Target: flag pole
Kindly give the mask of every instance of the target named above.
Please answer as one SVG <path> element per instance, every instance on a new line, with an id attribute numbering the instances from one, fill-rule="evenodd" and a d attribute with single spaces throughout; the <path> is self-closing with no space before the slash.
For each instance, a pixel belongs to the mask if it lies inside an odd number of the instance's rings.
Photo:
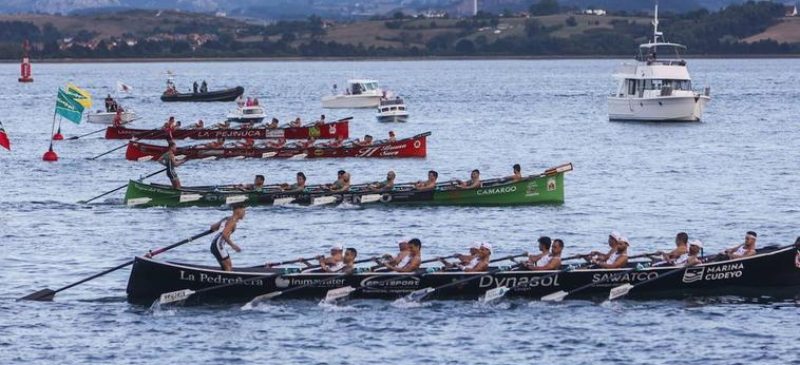
<path id="1" fill-rule="evenodd" d="M 42 156 L 43 161 L 53 162 L 58 160 L 58 156 L 53 149 L 53 138 L 54 134 L 56 117 L 57 113 L 58 99 L 57 100 L 54 109 L 53 121 L 51 127 L 51 135 L 49 149 L 44 153 L 43 158 Z"/>

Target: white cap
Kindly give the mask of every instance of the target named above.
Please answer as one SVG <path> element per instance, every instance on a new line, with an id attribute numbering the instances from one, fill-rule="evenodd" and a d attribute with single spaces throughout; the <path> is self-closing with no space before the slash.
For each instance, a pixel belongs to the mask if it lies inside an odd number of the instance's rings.
<path id="1" fill-rule="evenodd" d="M 618 241 L 623 238 L 625 238 L 617 231 L 612 231 L 610 234 L 611 237 Z"/>
<path id="2" fill-rule="evenodd" d="M 330 249 L 331 251 L 335 250 L 342 251 L 344 250 L 344 248 L 343 244 L 339 243 L 332 245 Z"/>
<path id="3" fill-rule="evenodd" d="M 703 244 L 700 240 L 694 239 L 696 240 L 691 240 L 687 243 L 691 246 L 696 246 L 700 248 L 703 248 Z"/>
<path id="4" fill-rule="evenodd" d="M 492 245 L 490 243 L 486 242 L 482 242 L 480 245 L 480 248 L 485 248 L 492 252 Z"/>
<path id="5" fill-rule="evenodd" d="M 627 245 L 629 246 L 630 244 L 628 238 L 624 236 L 620 236 L 617 240 L 619 242 L 623 242 Z"/>

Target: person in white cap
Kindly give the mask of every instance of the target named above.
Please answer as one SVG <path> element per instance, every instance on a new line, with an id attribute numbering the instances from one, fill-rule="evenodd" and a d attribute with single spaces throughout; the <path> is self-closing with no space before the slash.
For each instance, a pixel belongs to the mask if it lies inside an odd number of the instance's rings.
<path id="1" fill-rule="evenodd" d="M 587 262 L 591 262 L 595 260 L 599 260 L 604 261 L 608 259 L 612 255 L 616 252 L 616 246 L 619 240 L 622 236 L 618 231 L 612 231 L 608 237 L 608 244 L 610 248 L 609 253 L 604 253 L 597 251 L 593 251 L 583 257 Z"/>
<path id="2" fill-rule="evenodd" d="M 438 260 L 447 268 L 454 268 L 456 267 L 462 270 L 466 267 L 474 267 L 478 263 L 479 259 L 479 251 L 481 246 L 481 242 L 473 242 L 469 247 L 469 254 L 457 254 L 455 255 L 459 262 L 460 263 L 455 264 L 448 262 L 443 257 Z"/>
<path id="3" fill-rule="evenodd" d="M 410 250 L 409 243 L 410 239 L 404 239 L 400 241 L 399 240 L 398 245 L 399 251 L 397 255 L 393 256 L 389 254 L 383 256 L 384 261 L 392 265 L 396 266 L 403 267 L 409 263 L 410 257 L 409 258 Z"/>
<path id="4" fill-rule="evenodd" d="M 623 268 L 627 265 L 628 259 L 627 248 L 628 250 L 628 239 L 623 236 L 616 239 L 617 241 L 614 252 L 612 253 L 604 260 L 597 258 L 595 258 L 592 262 L 600 268 L 613 269 Z"/>
<path id="5" fill-rule="evenodd" d="M 470 267 L 464 267 L 463 270 L 465 272 L 483 272 L 488 270 L 489 266 L 490 257 L 492 253 L 492 245 L 487 242 L 483 242 L 480 246 L 478 253 L 478 261 L 474 266 Z"/>
<path id="6" fill-rule="evenodd" d="M 747 231 L 745 238 L 745 242 L 732 248 L 725 250 L 724 253 L 729 259 L 733 259 L 751 256 L 756 254 L 756 246 L 757 236 L 756 232 L 752 231 Z"/>
<path id="7" fill-rule="evenodd" d="M 397 265 L 393 265 L 389 263 L 384 263 L 384 266 L 388 268 L 389 270 L 397 272 L 413 272 L 420 268 L 421 262 L 421 242 L 418 238 L 413 238 L 408 241 L 409 251 L 408 259 L 407 263 L 403 266 Z"/>
<path id="8" fill-rule="evenodd" d="M 330 256 L 326 257 L 323 255 L 318 256 L 317 259 L 322 270 L 328 272 L 335 272 L 341 270 L 344 266 L 343 260 L 343 256 L 344 246 L 338 243 L 333 245 L 330 249 Z M 300 261 L 309 267 L 314 266 L 309 262 L 304 259 Z"/>

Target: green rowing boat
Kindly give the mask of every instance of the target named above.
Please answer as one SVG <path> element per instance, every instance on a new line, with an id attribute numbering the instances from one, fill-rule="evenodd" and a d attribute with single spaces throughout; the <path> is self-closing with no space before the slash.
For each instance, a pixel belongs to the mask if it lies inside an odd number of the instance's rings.
<path id="1" fill-rule="evenodd" d="M 305 190 L 297 192 L 282 191 L 277 184 L 266 186 L 259 191 L 247 191 L 232 185 L 187 187 L 175 189 L 168 185 L 152 184 L 131 180 L 128 185 L 124 202 L 129 206 L 146 207 L 160 206 L 167 207 L 205 206 L 218 206 L 234 204 L 243 204 L 251 206 L 264 205 L 333 205 L 345 203 L 367 206 L 398 205 L 454 205 L 477 206 L 505 206 L 551 204 L 562 204 L 564 200 L 564 174 L 572 169 L 572 164 L 567 164 L 548 169 L 541 174 L 525 177 L 515 182 L 505 178 L 484 180 L 481 188 L 471 189 L 461 189 L 452 182 L 440 183 L 432 190 L 420 190 L 413 188 L 413 184 L 400 184 L 388 191 L 378 191 L 371 189 L 365 184 L 352 186 L 350 191 L 333 193 L 325 190 L 320 186 L 309 186 Z"/>

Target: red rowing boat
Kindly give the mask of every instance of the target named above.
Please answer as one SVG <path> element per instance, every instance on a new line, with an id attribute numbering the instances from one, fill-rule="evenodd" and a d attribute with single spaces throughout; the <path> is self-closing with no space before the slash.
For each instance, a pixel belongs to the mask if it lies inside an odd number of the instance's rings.
<path id="1" fill-rule="evenodd" d="M 289 139 L 306 139 L 313 136 L 318 139 L 333 139 L 340 137 L 345 139 L 349 137 L 348 121 L 353 118 L 347 118 L 330 123 L 309 125 L 300 127 L 266 128 L 258 128 L 240 129 L 226 128 L 214 129 L 210 128 L 180 129 L 173 130 L 170 135 L 167 130 L 161 129 L 134 129 L 121 126 L 111 126 L 106 129 L 105 139 L 184 139 L 216 139 L 220 138 L 231 139 L 243 139 L 247 138 L 258 139 L 282 138 Z"/>
<path id="2" fill-rule="evenodd" d="M 408 157 L 426 157 L 426 137 L 432 133 L 426 132 L 412 137 L 391 142 L 385 141 L 378 141 L 368 146 L 359 146 L 349 143 L 341 147 L 335 147 L 315 146 L 308 148 L 293 146 L 286 146 L 282 148 L 253 147 L 247 148 L 243 147 L 227 146 L 219 148 L 213 148 L 202 146 L 179 147 L 176 152 L 177 158 L 194 159 L 241 158 L 291 158 L 295 159 L 310 158 L 359 157 L 389 158 Z M 127 144 L 126 160 L 139 161 L 157 159 L 167 151 L 167 146 L 155 145 L 132 141 Z"/>

